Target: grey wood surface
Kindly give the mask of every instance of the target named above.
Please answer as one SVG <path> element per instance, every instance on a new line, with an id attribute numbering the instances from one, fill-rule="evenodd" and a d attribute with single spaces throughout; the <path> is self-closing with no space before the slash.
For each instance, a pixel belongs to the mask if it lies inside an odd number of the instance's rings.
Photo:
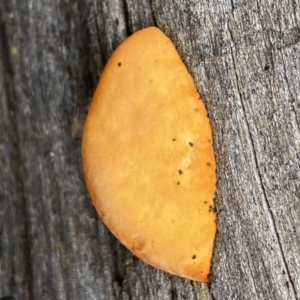
<path id="1" fill-rule="evenodd" d="M 265 1 L 243 0 L 85 0 L 1 0 L 0 8 L 0 300 L 79 299 L 216 299 L 253 299 L 300 299 L 300 23 L 300 0 Z M 157 26 L 171 38 L 193 77 L 207 107 L 213 128 L 218 171 L 218 193 L 215 201 L 218 214 L 218 230 L 213 257 L 212 284 L 208 285 L 179 278 L 155 269 L 137 259 L 110 234 L 97 215 L 88 196 L 82 173 L 80 150 L 82 127 L 96 83 L 107 60 L 118 44 L 135 31 L 153 25 Z"/>

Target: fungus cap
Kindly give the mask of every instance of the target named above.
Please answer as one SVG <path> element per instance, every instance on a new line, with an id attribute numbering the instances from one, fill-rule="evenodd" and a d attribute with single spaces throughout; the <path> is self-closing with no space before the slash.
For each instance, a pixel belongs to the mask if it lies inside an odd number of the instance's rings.
<path id="1" fill-rule="evenodd" d="M 172 274 L 208 283 L 216 226 L 216 217 L 213 202 L 216 190 L 216 170 L 211 128 L 205 107 L 186 68 L 172 43 L 158 28 L 151 27 L 137 32 L 123 42 L 115 51 L 109 60 L 102 74 L 95 92 L 85 124 L 82 144 L 83 166 L 86 183 L 93 202 L 103 221 L 118 239 L 137 256 L 149 264 Z"/>

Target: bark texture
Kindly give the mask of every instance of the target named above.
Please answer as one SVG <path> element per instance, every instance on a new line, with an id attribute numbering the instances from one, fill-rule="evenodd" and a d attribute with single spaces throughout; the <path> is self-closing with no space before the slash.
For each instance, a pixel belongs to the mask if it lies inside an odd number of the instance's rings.
<path id="1" fill-rule="evenodd" d="M 237 299 L 300 300 L 300 68 L 300 0 L 265 1 L 243 0 L 85 0 L 25 0 L 2 0 L 0 4 L 0 299 L 12 300 L 69 299 L 196 299 L 209 300 Z M 157 26 L 171 38 L 192 75 L 208 109 L 213 129 L 218 171 L 218 193 L 215 201 L 218 214 L 218 233 L 215 244 L 212 272 L 212 284 L 208 285 L 179 278 L 147 266 L 128 251 L 110 234 L 97 215 L 89 199 L 82 175 L 80 148 L 83 123 L 99 76 L 108 58 L 120 42 L 135 31 L 153 25 Z"/>

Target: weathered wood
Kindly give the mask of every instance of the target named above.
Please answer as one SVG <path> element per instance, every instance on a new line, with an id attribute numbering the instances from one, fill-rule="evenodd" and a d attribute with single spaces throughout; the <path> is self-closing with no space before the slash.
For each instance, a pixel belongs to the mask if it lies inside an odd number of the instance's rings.
<path id="1" fill-rule="evenodd" d="M 252 299 L 300 299 L 300 98 L 299 93 L 300 71 L 300 1 L 284 0 L 276 3 L 237 0 L 203 1 L 118 0 L 18 1 L 6 0 L 0 2 L 0 249 L 0 299 Z M 218 170 L 218 190 L 216 201 L 218 216 L 218 231 L 213 260 L 211 286 L 175 277 L 146 265 L 131 254 L 110 234 L 97 215 L 88 197 L 81 168 L 80 146 L 83 122 L 98 78 L 108 58 L 119 43 L 134 31 L 152 25 L 158 26 L 171 38 L 194 78 L 207 107 L 213 128 Z"/>

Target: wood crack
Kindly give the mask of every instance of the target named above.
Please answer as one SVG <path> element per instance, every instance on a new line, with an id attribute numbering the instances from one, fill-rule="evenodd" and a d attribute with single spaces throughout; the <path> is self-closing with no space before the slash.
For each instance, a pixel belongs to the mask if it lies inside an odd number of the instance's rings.
<path id="1" fill-rule="evenodd" d="M 157 27 L 158 26 L 157 21 L 155 14 L 156 10 L 154 9 L 153 0 L 149 0 L 149 5 L 151 9 L 151 12 L 153 21 L 153 25 Z"/>
<path id="2" fill-rule="evenodd" d="M 239 97 L 238 99 L 241 105 L 242 110 L 246 125 L 247 135 L 251 144 L 251 148 L 252 156 L 254 160 L 255 169 L 254 171 L 258 178 L 260 187 L 271 218 L 271 223 L 273 227 L 275 235 L 277 239 L 284 266 L 287 271 L 287 275 L 291 284 L 293 292 L 295 299 L 299 299 L 297 297 L 296 289 L 289 270 L 287 260 L 285 256 L 280 237 L 279 233 L 276 227 L 275 217 L 274 217 L 271 206 L 268 200 L 267 193 L 263 184 L 262 177 L 260 172 L 258 160 L 252 135 L 251 134 L 249 120 L 248 122 L 245 106 L 242 100 L 242 94 L 240 90 L 238 77 L 236 65 L 232 47 L 231 48 L 231 54 L 233 65 L 235 78 Z M 232 32 L 228 23 L 228 30 L 230 34 L 231 40 L 234 41 Z M 230 1 L 233 6 L 232 0 Z"/>
<path id="3" fill-rule="evenodd" d="M 17 98 L 13 85 L 14 82 L 13 77 L 13 71 L 9 51 L 9 40 L 6 26 L 3 20 L 3 15 L 0 15 L 0 51 L 0 55 L 1 63 L 5 72 L 4 77 L 5 82 L 4 91 L 8 100 L 7 103 L 9 114 L 8 118 L 10 123 L 13 134 L 16 138 L 11 140 L 12 147 L 14 148 L 15 152 L 10 162 L 11 163 L 16 184 L 18 188 L 16 192 L 20 197 L 24 217 L 23 250 L 25 261 L 26 284 L 27 288 L 26 295 L 29 297 L 26 299 L 32 299 L 32 281 L 31 256 L 31 252 L 29 240 L 30 235 L 29 230 L 30 227 L 28 213 L 26 208 L 27 206 L 26 199 L 24 195 L 24 183 L 22 175 L 21 162 L 21 151 L 19 142 L 20 138 L 18 132 L 18 124 L 16 114 L 16 107 L 15 102 Z M 14 274 L 15 271 L 13 266 L 11 277 L 11 283 L 14 283 L 14 276 L 20 274 Z M 3 14 L 4 9 L 0 6 L 0 11 Z M 14 207 L 10 208 L 14 210 Z"/>
<path id="4" fill-rule="evenodd" d="M 130 36 L 132 34 L 132 30 L 130 29 L 129 14 L 129 10 L 127 0 L 123 0 L 124 6 L 124 17 L 126 26 L 126 30 L 127 36 Z"/>

